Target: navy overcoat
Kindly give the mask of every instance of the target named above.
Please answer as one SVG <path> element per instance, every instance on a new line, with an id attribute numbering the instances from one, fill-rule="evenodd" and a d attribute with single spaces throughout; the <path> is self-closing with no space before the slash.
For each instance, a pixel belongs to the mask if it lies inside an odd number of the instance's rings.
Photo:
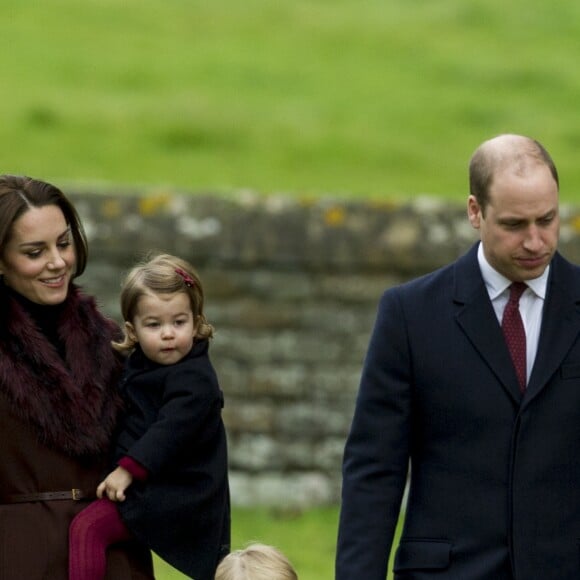
<path id="1" fill-rule="evenodd" d="M 480 272 L 476 246 L 455 263 L 405 285 L 387 290 L 382 298 L 364 367 L 353 422 L 346 446 L 343 471 L 343 494 L 336 567 L 336 580 L 385 580 L 389 555 L 410 464 L 410 489 L 403 532 L 394 563 L 396 580 L 578 580 L 580 576 L 580 269 L 556 254 L 551 263 L 537 354 L 525 395 L 521 397 L 514 367 Z"/>
<path id="2" fill-rule="evenodd" d="M 230 514 L 226 435 L 221 415 L 224 399 L 213 367 L 208 356 L 208 340 L 195 342 L 190 354 L 174 365 L 160 365 L 149 361 L 138 347 L 128 359 L 120 390 L 127 403 L 127 411 L 117 440 L 116 460 L 125 455 L 133 458 L 148 470 L 149 476 L 145 482 L 134 481 L 126 493 L 126 500 L 117 504 L 123 519 L 133 534 L 174 567 L 197 580 L 213 580 L 216 564 L 230 549 Z"/>

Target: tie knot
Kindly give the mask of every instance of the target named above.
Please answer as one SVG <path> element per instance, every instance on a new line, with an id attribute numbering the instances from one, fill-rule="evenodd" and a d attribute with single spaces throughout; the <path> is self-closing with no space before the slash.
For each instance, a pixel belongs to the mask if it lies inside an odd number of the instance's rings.
<path id="1" fill-rule="evenodd" d="M 512 303 L 518 303 L 521 296 L 528 286 L 522 282 L 514 282 L 509 286 L 510 291 L 509 302 Z"/>

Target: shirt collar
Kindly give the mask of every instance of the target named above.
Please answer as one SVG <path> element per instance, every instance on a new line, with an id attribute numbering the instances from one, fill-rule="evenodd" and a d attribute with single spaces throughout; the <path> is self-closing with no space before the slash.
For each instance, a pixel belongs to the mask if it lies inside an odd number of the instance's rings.
<path id="1" fill-rule="evenodd" d="M 495 270 L 489 263 L 485 257 L 482 244 L 480 243 L 478 248 L 478 252 L 477 256 L 482 276 L 490 297 L 492 301 L 505 291 L 513 282 Z M 549 264 L 539 278 L 527 280 L 525 282 L 538 298 L 545 299 L 548 278 L 550 266 Z"/>

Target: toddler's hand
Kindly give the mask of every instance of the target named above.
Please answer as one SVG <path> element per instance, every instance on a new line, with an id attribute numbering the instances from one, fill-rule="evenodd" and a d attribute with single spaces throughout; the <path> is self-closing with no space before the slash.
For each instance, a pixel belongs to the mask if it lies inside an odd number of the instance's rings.
<path id="1" fill-rule="evenodd" d="M 120 502 L 124 501 L 126 497 L 124 491 L 131 485 L 133 478 L 131 474 L 125 469 L 119 466 L 104 479 L 99 485 L 96 492 L 98 498 L 106 497 L 110 500 L 116 502 Z"/>

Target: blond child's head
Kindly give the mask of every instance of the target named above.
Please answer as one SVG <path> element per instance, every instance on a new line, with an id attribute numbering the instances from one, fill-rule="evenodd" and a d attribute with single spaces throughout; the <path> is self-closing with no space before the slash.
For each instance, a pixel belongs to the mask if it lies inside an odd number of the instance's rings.
<path id="1" fill-rule="evenodd" d="M 274 547 L 258 543 L 250 545 L 244 549 L 232 552 L 221 562 L 216 571 L 215 580 L 298 580 L 297 574 L 286 556 Z"/>
<path id="2" fill-rule="evenodd" d="M 121 313 L 125 322 L 125 335 L 122 341 L 113 343 L 113 347 L 122 352 L 131 352 L 137 343 L 132 327 L 141 300 L 145 297 L 152 295 L 171 295 L 182 292 L 187 297 L 191 310 L 195 332 L 194 338 L 198 340 L 211 338 L 213 334 L 213 328 L 207 321 L 203 312 L 204 294 L 200 278 L 194 268 L 186 261 L 168 254 L 158 254 L 151 256 L 131 269 L 124 280 L 122 286 L 120 299 Z"/>

